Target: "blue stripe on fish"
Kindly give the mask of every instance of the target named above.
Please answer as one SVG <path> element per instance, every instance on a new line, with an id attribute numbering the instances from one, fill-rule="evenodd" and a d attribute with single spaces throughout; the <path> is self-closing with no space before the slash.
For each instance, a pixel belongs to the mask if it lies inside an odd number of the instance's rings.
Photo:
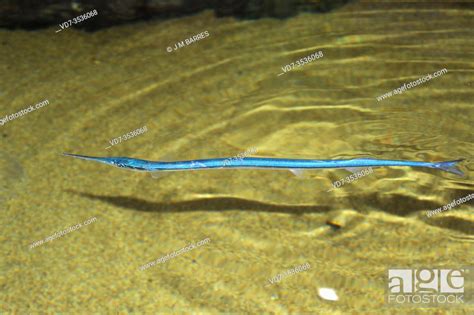
<path id="1" fill-rule="evenodd" d="M 287 159 L 256 157 L 234 158 L 220 158 L 169 162 L 151 161 L 144 160 L 125 157 L 96 157 L 64 153 L 64 155 L 82 159 L 95 161 L 123 168 L 145 171 L 174 171 L 223 168 L 259 168 L 282 169 L 309 169 L 332 168 L 386 167 L 395 166 L 422 167 L 442 170 L 448 172 L 458 175 L 463 176 L 463 172 L 455 166 L 464 159 L 440 162 L 431 162 L 396 160 L 388 160 L 364 158 L 352 159 L 324 160 L 294 159 Z"/>

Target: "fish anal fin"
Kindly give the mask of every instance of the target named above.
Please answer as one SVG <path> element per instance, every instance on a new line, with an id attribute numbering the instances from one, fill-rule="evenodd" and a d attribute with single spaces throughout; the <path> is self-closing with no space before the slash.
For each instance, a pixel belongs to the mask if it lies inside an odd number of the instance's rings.
<path id="1" fill-rule="evenodd" d="M 346 170 L 354 174 L 357 173 L 358 173 L 363 170 L 367 168 L 363 167 L 353 167 L 351 168 L 343 168 Z"/>
<path id="2" fill-rule="evenodd" d="M 152 178 L 154 179 L 158 179 L 164 177 L 170 173 L 169 171 L 154 171 L 150 172 Z"/>

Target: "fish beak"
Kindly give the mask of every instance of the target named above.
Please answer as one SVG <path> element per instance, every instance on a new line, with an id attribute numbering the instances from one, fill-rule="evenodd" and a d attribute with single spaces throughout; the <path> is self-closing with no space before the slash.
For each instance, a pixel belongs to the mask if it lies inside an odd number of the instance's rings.
<path id="1" fill-rule="evenodd" d="M 63 155 L 81 159 L 85 160 L 89 160 L 104 163 L 109 165 L 113 165 L 113 163 L 106 158 L 100 157 L 95 157 L 80 155 L 75 154 L 63 153 Z"/>

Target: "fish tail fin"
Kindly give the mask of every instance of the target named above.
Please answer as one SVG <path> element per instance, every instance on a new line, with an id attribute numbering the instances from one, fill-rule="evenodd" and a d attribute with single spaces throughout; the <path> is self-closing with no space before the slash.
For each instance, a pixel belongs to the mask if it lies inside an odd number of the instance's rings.
<path id="1" fill-rule="evenodd" d="M 457 169 L 457 164 L 462 161 L 464 161 L 464 159 L 457 159 L 459 160 L 446 161 L 442 162 L 434 163 L 435 165 L 434 167 L 441 170 L 445 171 L 464 177 L 465 175 L 458 167 Z"/>

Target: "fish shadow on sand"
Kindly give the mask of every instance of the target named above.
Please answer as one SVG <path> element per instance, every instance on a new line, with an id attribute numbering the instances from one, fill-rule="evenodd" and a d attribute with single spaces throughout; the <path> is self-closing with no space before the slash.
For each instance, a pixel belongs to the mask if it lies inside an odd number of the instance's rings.
<path id="1" fill-rule="evenodd" d="M 327 212 L 331 210 L 331 206 L 303 205 L 286 205 L 274 204 L 232 197 L 227 197 L 207 198 L 194 200 L 173 202 L 153 202 L 132 197 L 120 196 L 102 196 L 89 193 L 85 193 L 68 190 L 69 193 L 77 194 L 90 199 L 103 201 L 118 207 L 139 211 L 147 212 L 168 213 L 173 213 L 199 211 L 215 211 L 215 212 L 240 210 L 251 211 L 256 211 L 276 213 L 298 214 Z"/>
<path id="2" fill-rule="evenodd" d="M 355 209 L 380 209 L 385 212 L 394 215 L 405 217 L 417 212 L 421 212 L 419 219 L 430 225 L 459 232 L 470 235 L 474 235 L 474 222 L 465 219 L 460 217 L 436 215 L 430 218 L 426 217 L 426 211 L 434 210 L 444 205 L 430 200 L 424 200 L 409 196 L 400 194 L 394 194 L 387 196 L 376 193 L 372 193 L 368 195 L 362 195 L 347 197 L 349 202 Z M 464 196 L 466 192 L 458 191 L 454 194 L 458 197 L 453 197 L 450 199 L 457 199 Z M 360 205 L 365 205 L 364 208 Z"/>
<path id="3" fill-rule="evenodd" d="M 325 205 L 289 205 L 268 203 L 240 198 L 228 197 L 206 198 L 186 201 L 168 202 L 154 202 L 127 196 L 103 196 L 90 193 L 79 192 L 72 190 L 67 190 L 67 192 L 85 197 L 89 199 L 102 201 L 117 207 L 138 211 L 146 212 L 167 213 L 174 213 L 200 211 L 211 211 L 215 212 L 228 211 L 253 211 L 275 213 L 282 213 L 298 215 L 309 213 L 324 213 L 336 209 L 336 207 Z M 424 214 L 428 210 L 435 209 L 444 206 L 435 202 L 427 200 L 421 200 L 414 197 L 398 194 L 389 195 L 387 196 L 375 192 L 370 194 L 343 197 L 342 204 L 357 210 L 362 213 L 377 209 L 393 215 L 404 217 L 420 211 Z M 460 232 L 465 234 L 472 235 L 474 230 L 473 223 L 462 218 L 456 217 L 447 217 L 425 218 L 424 215 L 420 219 L 427 224 Z"/>

